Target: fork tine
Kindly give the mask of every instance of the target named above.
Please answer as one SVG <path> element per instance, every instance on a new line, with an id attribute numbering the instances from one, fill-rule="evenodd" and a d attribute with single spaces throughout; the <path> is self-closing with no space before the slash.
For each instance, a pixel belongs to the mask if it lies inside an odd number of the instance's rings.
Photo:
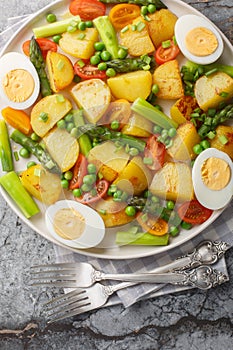
<path id="1" fill-rule="evenodd" d="M 77 301 L 70 302 L 72 303 L 67 303 L 67 305 L 64 301 L 64 306 L 62 305 L 58 305 L 57 307 L 58 309 L 56 310 L 52 308 L 51 308 L 47 311 L 52 311 L 54 312 L 50 312 L 49 315 L 50 317 L 60 313 L 65 313 L 67 311 L 71 311 L 80 307 L 86 306 L 91 304 L 90 303 L 88 300 L 88 297 L 84 297 L 86 298 L 80 299 L 80 300 L 76 302 Z"/>
<path id="2" fill-rule="evenodd" d="M 54 298 L 53 298 L 42 305 L 45 306 L 49 305 L 58 301 L 60 301 L 68 297 L 70 297 L 70 298 L 79 294 L 80 292 L 80 288 L 78 288 L 74 290 L 65 294 L 63 294 Z"/>
<path id="3" fill-rule="evenodd" d="M 59 299 L 53 299 L 49 302 L 45 304 L 48 306 L 47 308 L 47 312 L 48 311 L 58 308 L 62 306 L 70 305 L 73 303 L 81 301 L 88 298 L 89 297 L 85 296 L 85 290 L 79 290 L 74 292 L 76 292 L 77 293 L 72 293 L 70 296 L 70 293 L 65 294 Z M 59 304 L 58 302 L 59 300 Z"/>
<path id="4" fill-rule="evenodd" d="M 79 308 L 72 310 L 74 311 L 68 312 L 60 316 L 59 317 L 59 313 L 57 313 L 57 316 L 47 321 L 48 324 L 50 324 L 64 319 L 67 318 L 81 314 L 82 314 L 89 311 L 93 310 L 92 306 L 91 305 L 87 305 L 83 307 L 81 305 Z"/>
<path id="5" fill-rule="evenodd" d="M 70 275 L 74 275 L 76 274 L 76 270 L 74 269 L 58 269 L 52 270 L 46 269 L 48 270 L 35 271 L 31 272 L 32 275 L 36 275 L 36 276 L 51 274 L 55 276 L 63 275 L 67 274 Z"/>
<path id="6" fill-rule="evenodd" d="M 34 282 L 30 285 L 33 286 L 44 286 L 48 285 L 52 287 L 69 288 L 77 288 L 77 284 L 76 281 L 71 280 L 69 281 L 46 281 Z"/>

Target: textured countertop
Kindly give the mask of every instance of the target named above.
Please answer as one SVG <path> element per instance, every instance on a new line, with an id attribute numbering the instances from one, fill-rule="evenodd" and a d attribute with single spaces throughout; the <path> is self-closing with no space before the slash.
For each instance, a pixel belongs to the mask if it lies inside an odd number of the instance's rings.
<path id="1" fill-rule="evenodd" d="M 122 349 L 135 350 L 218 350 L 233 349 L 233 248 L 227 254 L 227 263 L 230 276 L 230 281 L 217 288 L 206 292 L 194 290 L 140 302 L 126 310 L 121 305 L 92 312 L 48 326 L 45 324 L 41 310 L 42 303 L 53 295 L 55 291 L 47 288 L 33 288 L 29 286 L 29 267 L 34 264 L 51 262 L 55 259 L 53 245 L 34 232 L 21 221 L 12 211 L 0 196 L 0 350 L 43 350 L 47 349 L 66 350 Z M 200 11 L 215 23 L 233 43 L 233 28 L 232 24 L 233 12 L 232 0 L 186 0 L 185 2 L 191 5 Z M 0 16 L 0 31 L 5 29 L 8 17 L 32 13 L 50 3 L 50 0 L 12 0 L 6 1 L 0 0 L 1 9 Z"/>

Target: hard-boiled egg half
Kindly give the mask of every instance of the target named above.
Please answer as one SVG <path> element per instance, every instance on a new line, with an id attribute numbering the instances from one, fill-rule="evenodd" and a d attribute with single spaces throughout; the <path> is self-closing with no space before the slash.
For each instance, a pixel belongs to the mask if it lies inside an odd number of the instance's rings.
<path id="1" fill-rule="evenodd" d="M 61 200 L 47 208 L 45 218 L 47 227 L 52 236 L 58 241 L 63 244 L 73 248 L 84 249 L 90 248 L 98 245 L 103 239 L 105 232 L 105 226 L 103 220 L 97 212 L 88 206 L 72 200 Z"/>
<path id="2" fill-rule="evenodd" d="M 214 210 L 220 209 L 224 207 L 231 199 L 233 194 L 233 167 L 231 158 L 225 153 L 214 148 L 208 148 L 199 154 L 194 163 L 192 171 L 192 175 L 194 190 L 197 199 L 201 204 L 207 208 Z"/>
<path id="3" fill-rule="evenodd" d="M 215 62 L 221 55 L 223 51 L 223 41 L 220 34 L 211 23 L 206 19 L 200 16 L 194 15 L 185 15 L 180 17 L 177 21 L 175 25 L 175 37 L 178 45 L 181 51 L 186 58 L 198 64 L 209 64 Z"/>
<path id="4" fill-rule="evenodd" d="M 31 62 L 28 57 L 20 53 L 14 52 L 10 52 L 3 55 L 0 59 L 0 94 L 3 99 L 7 105 L 15 109 L 26 109 L 33 105 L 37 98 L 39 94 L 40 90 L 40 84 L 38 75 L 35 68 Z"/>

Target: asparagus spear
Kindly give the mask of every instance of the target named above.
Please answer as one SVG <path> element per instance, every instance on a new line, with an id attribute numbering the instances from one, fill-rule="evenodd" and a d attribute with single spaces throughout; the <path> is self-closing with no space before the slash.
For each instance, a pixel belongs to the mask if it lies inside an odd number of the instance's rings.
<path id="1" fill-rule="evenodd" d="M 46 150 L 38 143 L 34 141 L 29 137 L 25 135 L 18 130 L 16 130 L 18 129 L 14 130 L 10 137 L 13 141 L 23 146 L 24 147 L 36 157 L 41 163 L 47 169 L 51 172 L 60 174 L 62 172 L 61 171 L 58 166 L 54 161 Z"/>
<path id="2" fill-rule="evenodd" d="M 45 69 L 45 63 L 39 46 L 36 41 L 34 37 L 32 37 L 30 41 L 30 59 L 31 61 L 35 67 L 39 77 L 40 81 L 41 92 L 42 96 L 47 96 L 52 94 L 52 91 L 50 85 Z"/>
<path id="3" fill-rule="evenodd" d="M 6 124 L 4 120 L 0 120 L 0 157 L 2 165 L 2 170 L 8 172 L 13 170 L 13 162 L 11 146 L 10 144 L 8 132 Z"/>
<path id="4" fill-rule="evenodd" d="M 112 68 L 118 73 L 125 73 L 138 70 L 149 70 L 154 68 L 155 64 L 153 58 L 146 55 L 146 56 L 139 58 L 114 59 L 106 62 L 108 68 Z"/>
<path id="5" fill-rule="evenodd" d="M 146 6 L 150 4 L 154 4 L 155 5 L 157 9 L 162 9 L 162 8 L 166 9 L 167 7 L 162 1 L 158 0 L 100 0 L 100 2 L 102 2 L 106 4 L 113 4 L 124 3 L 128 3 L 138 5 Z"/>
<path id="6" fill-rule="evenodd" d="M 30 218 L 32 216 L 36 214 L 40 211 L 37 205 L 34 201 L 33 199 L 23 186 L 17 175 L 14 171 L 12 171 L 0 177 L 0 184 L 7 192 L 17 205 L 20 209 L 26 218 Z"/>

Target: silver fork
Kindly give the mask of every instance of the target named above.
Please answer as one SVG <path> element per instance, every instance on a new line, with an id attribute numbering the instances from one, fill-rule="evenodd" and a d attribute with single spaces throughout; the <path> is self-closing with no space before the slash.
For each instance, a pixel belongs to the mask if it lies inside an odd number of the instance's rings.
<path id="1" fill-rule="evenodd" d="M 130 281 L 139 281 L 136 273 L 134 273 L 132 279 L 130 274 L 107 274 L 101 271 L 96 270 L 93 266 L 88 263 L 83 263 L 80 262 L 76 263 L 68 263 L 52 264 L 32 266 L 31 271 L 33 276 L 32 279 L 32 286 L 45 285 L 69 288 L 88 287 L 98 281 L 112 279 L 110 280 Z M 207 241 L 203 241 L 191 252 L 177 259 L 171 263 L 152 270 L 150 273 L 159 273 L 163 272 L 187 269 L 203 265 L 207 265 L 214 264 L 225 252 L 230 246 L 226 243 L 221 241 L 215 242 Z"/>
<path id="2" fill-rule="evenodd" d="M 102 307 L 107 301 L 110 295 L 123 288 L 125 288 L 127 283 L 123 283 L 105 286 L 99 283 L 97 283 L 89 288 L 78 288 L 73 291 L 53 299 L 46 304 L 44 304 L 51 307 L 47 307 L 48 317 L 49 318 L 48 323 L 51 323 L 89 311 Z M 174 273 L 154 274 L 152 277 L 150 273 L 145 274 L 141 274 L 141 278 L 148 282 L 157 283 L 169 283 L 175 285 L 186 286 L 190 286 L 201 289 L 206 290 L 221 284 L 228 280 L 228 277 L 223 273 L 214 269 L 209 266 L 202 266 L 186 271 L 178 271 Z"/>

